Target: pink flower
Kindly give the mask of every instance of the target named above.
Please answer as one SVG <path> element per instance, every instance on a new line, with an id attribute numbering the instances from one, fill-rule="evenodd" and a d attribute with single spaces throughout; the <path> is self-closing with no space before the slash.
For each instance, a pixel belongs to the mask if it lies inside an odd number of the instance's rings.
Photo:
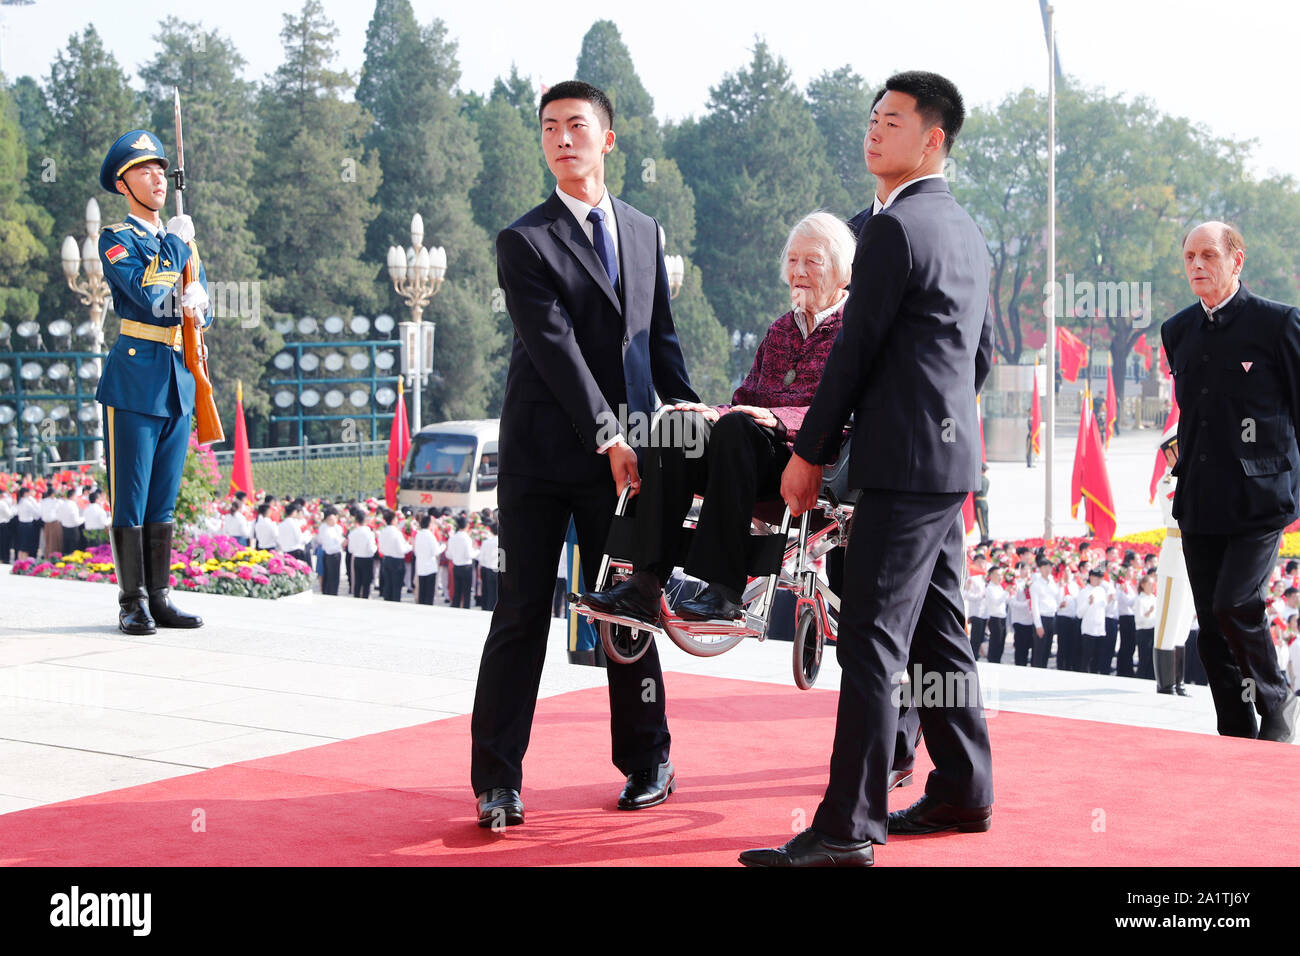
<path id="1" fill-rule="evenodd" d="M 253 575 L 252 578 L 253 583 L 260 585 L 266 585 L 270 583 L 270 579 L 268 577 L 261 575 Z"/>
<path id="2" fill-rule="evenodd" d="M 238 577 L 243 580 L 250 580 L 253 576 L 251 567 L 247 566 L 242 566 L 237 573 Z"/>

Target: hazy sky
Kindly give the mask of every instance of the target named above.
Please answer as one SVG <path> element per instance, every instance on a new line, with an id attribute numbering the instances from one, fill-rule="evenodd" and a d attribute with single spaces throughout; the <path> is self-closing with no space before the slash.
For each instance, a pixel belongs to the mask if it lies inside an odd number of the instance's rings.
<path id="1" fill-rule="evenodd" d="M 1023 86 L 1046 89 L 1047 57 L 1037 0 L 937 0 L 927 5 L 784 2 L 726 3 L 672 0 L 588 6 L 589 12 L 549 14 L 566 5 L 524 0 L 452 3 L 412 0 L 419 21 L 441 18 L 458 44 L 463 88 L 484 91 L 514 63 L 537 84 L 571 78 L 584 31 L 601 15 L 615 21 L 662 119 L 703 113 L 711 84 L 748 63 L 755 36 L 761 36 L 788 63 L 801 87 L 825 69 L 849 64 L 874 84 L 896 69 L 930 69 L 946 74 L 958 84 L 971 105 L 993 103 Z M 1300 6 L 1264 0 L 1056 0 L 1058 52 L 1066 72 L 1109 93 L 1147 96 L 1164 112 L 1192 118 L 1220 136 L 1256 140 L 1255 172 L 1281 172 L 1300 178 L 1300 128 L 1289 100 L 1297 86 L 1295 39 L 1300 33 Z M 11 78 L 25 74 L 46 78 L 52 57 L 83 24 L 92 22 L 137 85 L 136 68 L 154 55 L 153 22 L 168 14 L 201 22 L 231 37 L 248 62 L 246 76 L 260 80 L 280 63 L 282 14 L 301 9 L 301 0 L 159 0 L 135 5 L 97 0 L 38 0 L 31 6 L 4 6 L 3 71 Z M 356 74 L 362 63 L 366 27 L 374 6 L 369 0 L 325 0 L 324 5 L 339 31 L 337 65 Z M 132 34 L 145 25 L 148 37 Z"/>

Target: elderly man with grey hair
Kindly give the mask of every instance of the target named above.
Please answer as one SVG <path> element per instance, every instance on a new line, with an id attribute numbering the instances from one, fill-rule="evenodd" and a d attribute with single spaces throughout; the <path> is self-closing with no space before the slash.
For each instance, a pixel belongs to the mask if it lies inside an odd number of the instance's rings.
<path id="1" fill-rule="evenodd" d="M 1291 693 L 1280 669 L 1265 616 L 1265 588 L 1274 566 L 1283 529 L 1300 515 L 1300 451 L 1296 443 L 1300 420 L 1300 309 L 1254 296 L 1239 280 L 1245 258 L 1245 241 L 1233 226 L 1213 221 L 1196 226 L 1183 238 L 1182 257 L 1191 290 L 1200 300 L 1163 323 L 1161 333 L 1180 410 L 1172 514 L 1178 523 L 1193 600 L 1200 624 L 1198 651 L 1208 676 L 1220 734 L 1285 742 L 1294 740 L 1300 701 Z"/>
<path id="2" fill-rule="evenodd" d="M 675 609 L 683 619 L 736 619 L 744 613 L 739 601 L 747 579 L 744 544 L 757 498 L 776 495 L 790 448 L 818 386 L 826 359 L 839 331 L 856 246 L 845 223 L 829 213 L 815 212 L 802 219 L 791 231 L 781 255 L 780 272 L 790 291 L 792 308 L 773 323 L 758 348 L 752 368 L 727 407 L 681 404 L 663 416 L 641 463 L 641 489 L 635 503 L 636 537 L 633 573 L 628 580 L 605 591 L 585 594 L 582 600 L 589 606 L 651 622 L 659 620 L 662 589 L 678 558 L 677 540 L 696 492 L 704 493 L 704 502 L 684 567 L 688 573 L 708 583 L 707 589 Z"/>

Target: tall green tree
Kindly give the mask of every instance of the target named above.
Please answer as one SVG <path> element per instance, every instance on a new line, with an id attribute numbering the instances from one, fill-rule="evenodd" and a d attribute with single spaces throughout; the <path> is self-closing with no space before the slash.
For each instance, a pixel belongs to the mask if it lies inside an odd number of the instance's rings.
<path id="1" fill-rule="evenodd" d="M 260 200 L 248 223 L 263 248 L 260 273 L 267 277 L 274 308 L 295 315 L 318 315 L 374 308 L 378 303 L 375 280 L 379 265 L 365 258 L 367 228 L 376 214 L 374 199 L 380 178 L 378 159 L 363 143 L 373 121 L 364 108 L 346 98 L 353 85 L 348 73 L 332 70 L 337 32 L 318 0 L 306 0 L 298 15 L 284 14 L 281 36 L 285 58 L 261 92 L 257 107 L 258 132 L 253 174 Z"/>
<path id="2" fill-rule="evenodd" d="M 30 196 L 53 217 L 47 241 L 47 253 L 41 263 L 49 280 L 41 294 L 40 311 L 44 318 L 68 317 L 80 320 L 85 314 L 83 305 L 65 286 L 59 263 L 59 247 L 67 234 L 83 240 L 87 200 L 97 198 L 105 225 L 123 219 L 127 212 L 126 200 L 106 193 L 99 184 L 99 172 L 104 157 L 112 143 L 126 131 L 145 125 L 147 115 L 114 56 L 106 50 L 94 26 L 70 37 L 66 48 L 56 55 L 44 87 L 49 113 L 47 131 L 39 153 L 28 154 Z"/>
<path id="3" fill-rule="evenodd" d="M 448 259 L 446 282 L 425 311 L 424 320 L 437 322 L 433 378 L 424 396 L 425 421 L 457 417 L 480 417 L 500 406 L 505 314 L 492 312 L 496 281 L 488 236 L 474 220 L 469 194 L 483 167 L 474 128 L 455 89 L 460 77 L 455 43 L 447 38 L 446 27 L 440 19 L 420 28 L 407 0 L 378 0 L 367 33 L 366 56 L 356 98 L 373 116 L 366 142 L 380 156 L 384 180 L 376 199 L 381 210 L 369 230 L 367 247 L 373 260 L 382 263 L 389 245 L 407 245 L 412 214 L 422 214 L 427 243 L 445 247 Z"/>
<path id="4" fill-rule="evenodd" d="M 185 210 L 196 222 L 197 241 L 218 315 L 216 324 L 206 337 L 210 352 L 209 369 L 228 436 L 233 436 L 236 384 L 244 382 L 244 408 L 251 420 L 261 421 L 271 412 L 268 391 L 261 385 L 267 370 L 266 358 L 278 350 L 283 340 L 269 321 L 269 313 L 254 315 L 246 307 L 253 303 L 253 283 L 263 282 L 258 260 L 264 252 L 249 224 L 258 204 L 254 173 L 258 160 L 254 86 L 242 76 L 246 62 L 228 38 L 199 24 L 168 16 L 159 24 L 155 57 L 139 71 L 145 85 L 144 97 L 152 113 L 151 128 L 172 151 L 175 143 L 173 88 L 181 91 L 183 128 L 187 139 Z"/>
<path id="5" fill-rule="evenodd" d="M 845 65 L 835 70 L 827 70 L 809 83 L 807 94 L 813 118 L 827 145 L 829 162 L 837 173 L 849 205 L 838 211 L 845 215 L 851 215 L 872 202 L 876 181 L 866 168 L 863 144 L 869 121 L 874 89 L 849 66 Z"/>
<path id="6" fill-rule="evenodd" d="M 6 92 L 0 89 L 0 319 L 10 326 L 37 317 L 39 293 L 48 278 L 42 264 L 52 218 L 29 198 L 25 184 L 27 153 L 17 108 Z"/>
<path id="7" fill-rule="evenodd" d="M 488 236 L 493 236 L 542 200 L 545 196 L 541 168 L 528 158 L 540 152 L 536 124 L 525 126 L 520 113 L 497 87 L 489 100 L 471 114 L 483 163 L 483 169 L 470 194 L 475 221 Z"/>
<path id="8" fill-rule="evenodd" d="M 778 280 L 777 260 L 790 228 L 807 213 L 822 207 L 842 213 L 847 201 L 838 176 L 828 161 L 826 143 L 815 123 L 807 100 L 793 83 L 788 66 L 759 39 L 748 67 L 726 76 L 712 89 L 705 117 L 689 120 L 672 130 L 668 139 L 669 153 L 677 161 L 695 195 L 697 231 L 696 259 L 703 273 L 705 292 L 725 327 L 741 334 L 740 345 L 733 351 L 731 371 L 735 378 L 749 369 L 757 342 L 773 320 L 789 309 L 789 293 Z"/>
<path id="9" fill-rule="evenodd" d="M 638 209 L 658 220 L 665 233 L 666 253 L 684 256 L 684 285 L 672 311 L 693 385 L 704 400 L 720 403 L 730 398 L 727 333 L 718 322 L 702 286 L 702 273 L 690 259 L 695 247 L 695 199 L 676 162 L 668 157 L 662 130 L 654 114 L 654 102 L 638 76 L 630 53 L 613 21 L 601 20 L 593 24 L 584 37 L 575 76 L 606 91 L 615 107 L 616 150 L 607 160 L 607 188 Z M 616 154 L 621 160 L 615 163 L 621 182 L 609 178 L 611 160 Z"/>

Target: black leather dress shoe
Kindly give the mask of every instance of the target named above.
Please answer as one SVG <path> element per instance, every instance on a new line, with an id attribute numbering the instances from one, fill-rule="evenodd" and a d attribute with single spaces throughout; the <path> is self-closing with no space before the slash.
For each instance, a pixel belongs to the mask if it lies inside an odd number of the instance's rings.
<path id="1" fill-rule="evenodd" d="M 524 810 L 519 791 L 511 788 L 492 788 L 477 795 L 478 827 L 498 829 L 508 826 L 518 825 L 524 823 Z"/>
<path id="2" fill-rule="evenodd" d="M 984 832 L 991 828 L 991 807 L 969 808 L 959 808 L 939 801 L 925 794 L 922 798 L 905 810 L 890 812 L 888 819 L 888 834 L 924 834 L 953 829 L 963 832 Z"/>
<path id="3" fill-rule="evenodd" d="M 1297 718 L 1300 714 L 1300 698 L 1293 694 L 1276 711 L 1261 720 L 1258 739 L 1286 743 L 1294 742 L 1297 729 Z"/>
<path id="4" fill-rule="evenodd" d="M 656 625 L 661 618 L 661 601 L 662 589 L 654 575 L 646 570 L 632 574 L 626 581 L 604 591 L 583 593 L 581 597 L 582 603 L 598 610 L 630 617 Z"/>
<path id="5" fill-rule="evenodd" d="M 858 843 L 834 841 L 810 828 L 804 830 L 782 847 L 746 850 L 739 855 L 739 862 L 748 867 L 862 867 L 872 866 L 874 862 L 873 844 L 869 841 Z"/>
<path id="6" fill-rule="evenodd" d="M 670 761 L 657 767 L 634 772 L 628 775 L 627 782 L 619 797 L 617 807 L 621 810 L 637 810 L 655 806 L 664 802 L 671 793 L 676 789 L 674 769 Z"/>
<path id="7" fill-rule="evenodd" d="M 693 598 L 678 605 L 675 610 L 678 617 L 687 620 L 732 620 L 741 618 L 744 614 L 743 606 L 732 601 L 723 595 L 713 586 L 709 586 Z"/>

